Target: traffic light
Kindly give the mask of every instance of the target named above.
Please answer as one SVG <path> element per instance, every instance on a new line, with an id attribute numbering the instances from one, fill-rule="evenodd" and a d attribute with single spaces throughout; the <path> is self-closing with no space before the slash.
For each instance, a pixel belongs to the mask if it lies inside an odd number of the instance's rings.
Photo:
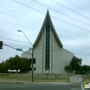
<path id="1" fill-rule="evenodd" d="M 4 48 L 3 47 L 3 41 L 0 41 L 0 49 Z"/>
<path id="2" fill-rule="evenodd" d="M 36 68 L 33 68 L 33 70 L 36 70 Z M 29 69 L 32 70 L 32 68 Z"/>
<path id="3" fill-rule="evenodd" d="M 33 58 L 33 64 L 37 63 L 36 62 L 36 58 Z M 30 63 L 32 63 L 32 58 L 30 58 Z"/>

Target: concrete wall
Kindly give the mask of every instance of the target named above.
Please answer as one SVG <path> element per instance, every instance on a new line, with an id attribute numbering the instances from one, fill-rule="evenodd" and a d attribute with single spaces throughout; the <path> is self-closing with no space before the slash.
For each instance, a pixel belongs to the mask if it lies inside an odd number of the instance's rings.
<path id="1" fill-rule="evenodd" d="M 58 44 L 58 42 L 57 42 L 55 37 L 51 29 L 50 34 L 51 32 L 50 37 L 50 69 L 49 73 L 58 73 L 65 74 L 66 73 L 64 69 L 65 66 L 69 64 L 71 60 L 74 55 L 74 54 L 70 52 L 65 49 L 60 47 Z M 42 33 L 41 37 L 38 42 L 36 47 L 34 49 L 34 56 L 36 59 L 36 64 L 34 66 L 36 69 L 37 70 L 33 73 L 45 73 L 46 72 L 45 69 L 45 35 L 46 37 L 45 33 L 46 35 L 45 29 L 45 27 Z M 24 53 L 20 56 L 23 57 L 31 58 L 32 56 L 29 55 L 25 53 Z M 29 50 L 26 52 L 33 53 L 31 52 L 33 51 Z"/>
<path id="2" fill-rule="evenodd" d="M 33 54 L 32 53 L 32 50 L 30 49 L 24 53 L 21 54 L 21 57 L 24 58 L 28 58 L 28 59 L 32 57 L 32 55 L 28 54 L 27 53 L 29 53 Z"/>
<path id="3" fill-rule="evenodd" d="M 71 60 L 74 55 L 74 54 L 68 51 L 63 48 L 61 48 L 58 44 L 52 31 L 51 32 L 51 48 L 52 46 L 51 51 L 51 55 L 52 59 L 51 57 L 52 65 L 51 63 L 52 69 L 51 67 L 52 71 L 51 69 L 52 72 L 50 73 L 64 73 L 62 74 L 66 73 L 64 69 L 65 66 L 69 64 Z M 53 42 L 52 43 L 52 41 L 53 41 Z"/>
<path id="4" fill-rule="evenodd" d="M 82 83 L 82 77 L 80 76 L 70 76 L 70 83 Z"/>
<path id="5" fill-rule="evenodd" d="M 39 40 L 39 41 L 36 47 L 34 48 L 35 50 L 34 49 L 35 55 L 34 53 L 36 60 L 36 64 L 35 65 L 36 69 L 35 73 L 40 73 L 44 72 L 44 50 L 45 46 L 44 42 L 44 38 L 45 34 L 44 36 L 45 31 L 43 31 L 40 39 Z"/>

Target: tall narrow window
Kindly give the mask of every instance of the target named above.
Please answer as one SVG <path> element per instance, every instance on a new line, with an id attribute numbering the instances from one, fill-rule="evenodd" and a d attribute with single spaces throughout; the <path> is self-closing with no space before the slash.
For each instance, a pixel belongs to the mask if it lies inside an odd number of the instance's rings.
<path id="1" fill-rule="evenodd" d="M 50 25 L 46 25 L 46 44 L 45 57 L 45 70 L 49 70 L 50 68 Z"/>

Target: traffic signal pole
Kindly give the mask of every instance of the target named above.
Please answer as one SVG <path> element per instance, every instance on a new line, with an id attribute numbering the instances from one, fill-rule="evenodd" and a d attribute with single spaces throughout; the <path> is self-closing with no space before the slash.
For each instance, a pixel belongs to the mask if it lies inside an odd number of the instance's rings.
<path id="1" fill-rule="evenodd" d="M 16 49 L 17 51 L 21 51 L 30 55 L 32 55 L 31 63 L 32 65 L 32 83 L 34 80 L 34 67 L 33 69 L 34 65 L 33 63 L 34 59 L 34 49 L 32 44 L 32 54 L 30 53 L 25 52 L 21 49 L 17 48 L 15 48 L 6 44 L 3 44 L 3 41 L 0 41 L 0 49 L 4 48 L 3 47 L 3 45 L 4 45 L 13 49 Z"/>
<path id="2" fill-rule="evenodd" d="M 34 76 L 33 78 L 34 71 L 33 73 L 34 69 L 33 67 L 34 67 L 33 61 L 34 57 L 34 48 L 32 46 L 32 62 L 31 60 L 32 64 L 32 83 L 34 80 Z"/>
<path id="3" fill-rule="evenodd" d="M 34 68 L 33 67 L 34 67 L 33 63 L 34 55 L 34 49 L 33 45 L 30 41 L 26 35 L 22 30 L 18 30 L 18 32 L 22 32 L 29 42 L 32 46 L 32 82 L 34 81 L 34 75 L 33 77 L 34 73 Z"/>

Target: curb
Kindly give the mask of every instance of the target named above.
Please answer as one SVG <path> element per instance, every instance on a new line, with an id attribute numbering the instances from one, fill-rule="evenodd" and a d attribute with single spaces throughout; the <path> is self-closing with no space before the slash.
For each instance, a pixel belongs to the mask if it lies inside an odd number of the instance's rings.
<path id="1" fill-rule="evenodd" d="M 24 84 L 24 82 L 13 82 L 19 84 Z"/>
<path id="2" fill-rule="evenodd" d="M 59 84 L 63 85 L 68 84 L 66 85 L 72 84 L 76 84 L 74 83 L 62 82 L 28 82 L 18 81 L 14 81 L 4 80 L 0 80 L 0 82 L 6 83 L 10 83 L 23 84 L 50 84 L 61 85 Z"/>

